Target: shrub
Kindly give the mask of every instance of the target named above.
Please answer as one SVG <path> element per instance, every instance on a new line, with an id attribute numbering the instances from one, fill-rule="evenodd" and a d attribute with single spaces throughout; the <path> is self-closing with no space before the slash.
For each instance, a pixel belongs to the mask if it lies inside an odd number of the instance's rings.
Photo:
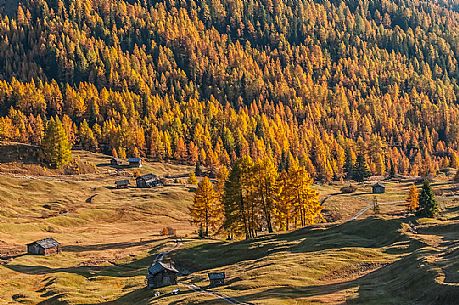
<path id="1" fill-rule="evenodd" d="M 357 187 L 350 184 L 351 185 L 343 187 L 340 189 L 342 193 L 346 194 L 347 193 L 354 193 L 357 189 Z"/>
<path id="2" fill-rule="evenodd" d="M 165 236 L 176 236 L 176 230 L 174 228 L 170 227 L 165 227 L 161 230 L 160 235 Z"/>

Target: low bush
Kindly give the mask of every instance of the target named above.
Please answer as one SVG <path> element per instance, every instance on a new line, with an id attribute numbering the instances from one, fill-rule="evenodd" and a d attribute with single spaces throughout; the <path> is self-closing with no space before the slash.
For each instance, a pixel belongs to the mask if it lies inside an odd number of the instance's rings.
<path id="1" fill-rule="evenodd" d="M 351 185 L 343 187 L 339 190 L 343 193 L 354 193 L 357 189 L 357 187 L 350 184 Z"/>

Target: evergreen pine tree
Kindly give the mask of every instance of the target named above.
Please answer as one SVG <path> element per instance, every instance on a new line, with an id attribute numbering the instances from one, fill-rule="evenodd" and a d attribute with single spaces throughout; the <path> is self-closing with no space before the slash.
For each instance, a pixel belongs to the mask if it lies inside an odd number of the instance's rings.
<path id="1" fill-rule="evenodd" d="M 432 217 L 436 215 L 438 211 L 438 206 L 431 186 L 429 182 L 426 180 L 423 185 L 422 189 L 419 196 L 419 215 L 421 216 L 428 217 Z"/>
<path id="2" fill-rule="evenodd" d="M 345 162 L 344 167 L 346 172 L 347 178 L 352 178 L 353 176 L 353 166 L 352 153 L 350 148 L 348 147 L 347 146 L 345 153 Z"/>
<path id="3" fill-rule="evenodd" d="M 368 177 L 371 175 L 370 172 L 368 165 L 363 154 L 364 153 L 359 153 L 357 156 L 355 165 L 354 166 L 352 173 L 353 179 L 357 181 L 362 182 Z"/>

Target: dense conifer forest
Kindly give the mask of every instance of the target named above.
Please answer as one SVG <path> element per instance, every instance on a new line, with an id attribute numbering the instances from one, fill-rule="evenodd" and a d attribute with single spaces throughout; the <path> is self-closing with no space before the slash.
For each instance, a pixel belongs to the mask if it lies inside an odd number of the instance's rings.
<path id="1" fill-rule="evenodd" d="M 122 156 L 139 155 L 162 160 L 169 159 L 202 164 L 212 169 L 231 165 L 242 156 L 250 156 L 255 160 L 270 156 L 281 171 L 294 160 L 303 166 L 312 177 L 326 181 L 343 178 L 356 166 L 367 166 L 372 175 L 393 173 L 424 175 L 437 172 L 442 167 L 458 167 L 459 123 L 459 4 L 458 0 L 430 1 L 404 0 L 339 1 L 301 0 L 209 0 L 205 1 L 183 0 L 21 0 L 18 7 L 11 8 L 15 1 L 7 1 L 0 22 L 0 140 L 41 144 L 47 123 L 59 117 L 72 146 Z"/>

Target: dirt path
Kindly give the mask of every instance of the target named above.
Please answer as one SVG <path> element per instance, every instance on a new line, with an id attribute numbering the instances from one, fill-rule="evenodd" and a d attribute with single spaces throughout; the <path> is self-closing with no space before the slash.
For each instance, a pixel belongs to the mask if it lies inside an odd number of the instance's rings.
<path id="1" fill-rule="evenodd" d="M 172 248 L 167 251 L 162 252 L 157 254 L 154 260 L 154 262 L 162 262 L 166 255 L 167 256 L 171 252 L 179 248 L 182 244 L 181 242 L 176 242 L 176 244 Z"/>
<path id="2" fill-rule="evenodd" d="M 369 203 L 369 204 L 360 210 L 352 217 L 348 220 L 346 222 L 355 220 L 359 217 L 361 216 L 370 209 L 373 208 L 373 203 Z M 405 201 L 397 201 L 393 202 L 377 203 L 380 205 L 387 205 L 392 204 L 405 203 Z"/>
<path id="3" fill-rule="evenodd" d="M 236 304 L 251 305 L 251 303 L 242 302 L 228 296 L 224 294 L 215 292 L 201 288 L 193 284 L 182 284 L 184 283 L 180 284 L 196 292 L 213 296 L 230 304 Z"/>

